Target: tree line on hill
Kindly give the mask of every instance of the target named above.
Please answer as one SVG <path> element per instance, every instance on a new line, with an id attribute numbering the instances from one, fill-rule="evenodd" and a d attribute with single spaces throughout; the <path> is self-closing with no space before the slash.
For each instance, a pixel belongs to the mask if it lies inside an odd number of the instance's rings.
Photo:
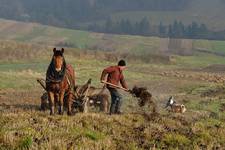
<path id="1" fill-rule="evenodd" d="M 211 31 L 203 24 L 199 24 L 195 22 L 185 26 L 182 22 L 174 21 L 174 23 L 169 25 L 164 25 L 162 22 L 158 25 L 152 25 L 147 18 L 143 18 L 141 21 L 134 23 L 126 19 L 115 22 L 108 17 L 118 12 L 147 11 L 157 11 L 161 12 L 166 11 L 181 11 L 185 10 L 193 5 L 194 0 L 53 0 L 31 0 L 0 0 L 0 18 L 4 18 L 9 19 L 30 22 L 37 22 L 43 24 L 74 29 L 90 30 L 91 31 L 111 33 L 150 36 L 168 37 L 179 38 L 199 38 L 220 40 L 224 40 L 225 35 L 225 31 L 217 32 Z M 93 23 L 94 21 L 100 22 L 104 21 L 105 19 L 105 24 L 101 25 Z M 220 0 L 222 1 L 221 5 L 224 4 L 225 0 Z M 90 24 L 88 28 L 86 24 Z"/>
<path id="2" fill-rule="evenodd" d="M 110 18 L 108 18 L 106 22 L 102 25 L 97 24 L 93 24 L 89 25 L 87 29 L 90 31 L 107 33 L 118 34 L 140 35 L 143 36 L 154 36 L 163 37 L 178 38 L 199 39 L 221 40 L 225 40 L 225 31 L 217 31 L 219 32 L 209 30 L 205 24 L 200 24 L 194 21 L 190 24 L 186 25 L 181 21 L 179 21 L 175 20 L 172 24 L 166 25 L 164 25 L 161 21 L 159 25 L 151 25 L 149 20 L 145 17 L 138 22 L 133 23 L 129 20 L 127 19 L 123 19 L 120 21 L 115 22 Z"/>
<path id="3" fill-rule="evenodd" d="M 0 0 L 0 17 L 4 18 L 20 20 L 25 20 L 34 21 L 46 24 L 51 24 L 55 25 L 55 24 L 67 26 L 71 27 L 75 26 L 76 23 L 84 21 L 89 21 L 99 19 L 105 19 L 113 13 L 118 11 L 122 12 L 129 11 L 174 11 L 183 10 L 189 6 L 191 0 Z"/>

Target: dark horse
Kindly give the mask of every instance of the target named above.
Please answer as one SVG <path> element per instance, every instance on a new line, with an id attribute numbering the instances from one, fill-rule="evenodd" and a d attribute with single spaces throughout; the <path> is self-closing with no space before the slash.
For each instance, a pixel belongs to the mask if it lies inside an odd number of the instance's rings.
<path id="1" fill-rule="evenodd" d="M 71 112 L 73 93 L 75 84 L 75 75 L 74 70 L 71 65 L 67 65 L 63 55 L 64 51 L 63 47 L 61 50 L 57 50 L 54 47 L 53 51 L 54 53 L 46 74 L 46 89 L 48 94 L 50 109 L 50 115 L 54 114 L 55 107 L 55 103 L 58 102 L 59 104 L 58 113 L 62 115 L 63 115 L 64 110 L 63 109 L 64 105 L 64 101 L 66 102 L 67 110 L 67 114 L 69 115 L 73 114 Z"/>

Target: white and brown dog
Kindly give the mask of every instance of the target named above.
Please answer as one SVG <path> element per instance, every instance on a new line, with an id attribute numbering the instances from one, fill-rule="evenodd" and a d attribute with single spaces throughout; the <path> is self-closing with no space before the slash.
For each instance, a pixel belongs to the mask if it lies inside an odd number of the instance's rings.
<path id="1" fill-rule="evenodd" d="M 165 108 L 169 107 L 170 106 L 171 107 L 171 111 L 175 113 L 183 113 L 187 110 L 186 109 L 185 105 L 181 104 L 177 104 L 175 101 L 173 96 L 172 95 L 169 99 Z"/>

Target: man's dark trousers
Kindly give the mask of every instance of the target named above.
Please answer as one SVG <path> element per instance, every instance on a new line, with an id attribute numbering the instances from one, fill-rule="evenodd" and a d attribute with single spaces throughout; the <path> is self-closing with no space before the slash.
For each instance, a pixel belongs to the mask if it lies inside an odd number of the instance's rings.
<path id="1" fill-rule="evenodd" d="M 120 109 L 122 104 L 122 97 L 118 91 L 118 90 L 114 88 L 108 87 L 109 92 L 110 90 L 111 98 L 111 103 L 110 110 L 110 114 L 116 114 L 120 113 Z"/>

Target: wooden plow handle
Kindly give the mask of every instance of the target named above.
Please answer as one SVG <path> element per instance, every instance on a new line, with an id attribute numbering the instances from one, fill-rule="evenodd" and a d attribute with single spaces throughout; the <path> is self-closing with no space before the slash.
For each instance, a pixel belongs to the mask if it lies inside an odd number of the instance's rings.
<path id="1" fill-rule="evenodd" d="M 113 87 L 121 89 L 127 92 L 129 92 L 129 90 L 120 86 L 114 84 L 104 81 L 102 81 L 102 83 L 113 86 Z"/>
<path id="2" fill-rule="evenodd" d="M 44 82 L 46 81 L 44 79 L 38 78 L 37 81 L 47 92 Z"/>

